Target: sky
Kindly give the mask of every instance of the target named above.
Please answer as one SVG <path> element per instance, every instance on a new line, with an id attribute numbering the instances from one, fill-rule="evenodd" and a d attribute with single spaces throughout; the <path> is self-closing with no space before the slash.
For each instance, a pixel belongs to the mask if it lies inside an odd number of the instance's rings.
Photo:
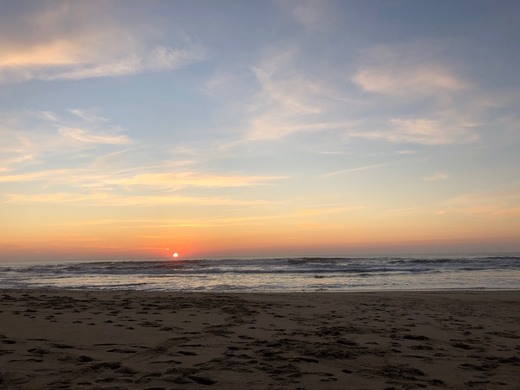
<path id="1" fill-rule="evenodd" d="M 181 258 L 259 256 L 346 256 L 357 254 L 500 252 L 520 251 L 520 49 L 520 2 L 513 0 L 336 0 L 293 0 L 51 1 L 3 0 L 0 7 L 0 261 L 169 258 L 177 251 Z"/>

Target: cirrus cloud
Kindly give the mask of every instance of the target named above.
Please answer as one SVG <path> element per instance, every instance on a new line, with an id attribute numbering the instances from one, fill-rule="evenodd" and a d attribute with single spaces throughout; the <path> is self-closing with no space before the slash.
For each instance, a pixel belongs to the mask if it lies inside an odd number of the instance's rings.
<path id="1" fill-rule="evenodd" d="M 98 3 L 94 5 L 80 2 L 69 2 L 57 7 L 39 7 L 35 4 L 27 9 L 19 16 L 19 24 L 9 23 L 8 17 L 0 18 L 0 48 L 0 83 L 24 82 L 33 79 L 49 81 L 54 80 L 74 80 L 98 77 L 110 77 L 130 75 L 146 72 L 172 70 L 205 59 L 205 51 L 200 45 L 192 44 L 186 37 L 181 37 L 175 46 L 156 44 L 150 45 L 147 41 L 154 37 L 161 26 L 155 26 L 155 32 L 148 26 L 137 20 L 128 19 L 124 21 L 116 14 L 116 10 L 107 3 Z M 20 11 L 15 6 L 7 10 L 4 16 Z"/>
<path id="2" fill-rule="evenodd" d="M 448 174 L 447 174 L 443 172 L 437 172 L 432 175 L 424 177 L 423 180 L 426 181 L 437 181 L 444 180 L 448 178 Z"/>
<path id="3" fill-rule="evenodd" d="M 468 83 L 462 80 L 455 71 L 441 61 L 436 54 L 440 49 L 436 45 L 421 43 L 421 45 L 415 44 L 392 46 L 379 45 L 369 49 L 364 50 L 360 60 L 362 64 L 352 77 L 351 81 L 363 91 L 402 98 L 412 99 L 426 97 L 445 97 L 462 91 L 470 87 Z"/>
<path id="4" fill-rule="evenodd" d="M 347 136 L 354 137 L 363 138 L 371 140 L 384 140 L 394 143 L 404 143 L 430 145 L 444 145 L 448 144 L 473 142 L 478 141 L 479 137 L 474 131 L 475 124 L 471 122 L 444 114 L 437 117 L 431 118 L 416 118 L 402 117 L 389 119 L 387 124 L 381 125 L 382 129 L 378 130 L 352 131 Z"/>

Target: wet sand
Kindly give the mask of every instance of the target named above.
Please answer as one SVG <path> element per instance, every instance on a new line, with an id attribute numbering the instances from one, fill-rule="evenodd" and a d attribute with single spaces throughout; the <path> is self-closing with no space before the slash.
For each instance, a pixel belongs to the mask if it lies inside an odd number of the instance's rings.
<path id="1" fill-rule="evenodd" d="M 408 292 L 252 294 L 99 292 L 0 290 L 0 389 L 350 389 L 520 389 L 520 291 L 484 292 Z"/>

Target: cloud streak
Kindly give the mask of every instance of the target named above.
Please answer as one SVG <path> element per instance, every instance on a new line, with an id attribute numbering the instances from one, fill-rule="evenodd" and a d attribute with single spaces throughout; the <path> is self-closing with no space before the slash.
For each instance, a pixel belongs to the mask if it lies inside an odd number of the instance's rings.
<path id="1" fill-rule="evenodd" d="M 324 131 L 336 131 L 348 127 L 351 121 L 341 116 L 335 120 L 331 120 L 331 114 L 340 106 L 344 107 L 346 102 L 353 103 L 349 96 L 345 96 L 330 85 L 328 81 L 304 69 L 298 62 L 302 54 L 298 44 L 293 47 L 280 49 L 280 48 L 270 49 L 261 62 L 250 68 L 259 88 L 257 92 L 252 98 L 248 108 L 249 116 L 247 133 L 244 138 L 249 141 L 257 141 L 276 140 L 300 133 L 312 133 Z"/>
<path id="2" fill-rule="evenodd" d="M 64 68 L 42 69 L 24 73 L 31 78 L 39 79 L 48 81 L 57 80 L 77 80 L 89 78 L 104 77 L 113 77 L 133 75 L 144 72 L 156 72 L 161 71 L 174 70 L 190 64 L 202 61 L 205 57 L 204 51 L 200 48 L 184 49 L 173 48 L 164 46 L 158 46 L 148 52 L 134 53 L 122 58 L 118 58 L 105 62 L 91 62 L 86 65 L 78 64 Z"/>
<path id="3" fill-rule="evenodd" d="M 343 170 L 335 171 L 324 174 L 323 177 L 331 177 L 340 175 L 353 172 L 365 171 L 374 169 L 378 168 L 382 166 L 388 165 L 388 163 L 382 163 L 380 164 L 374 164 L 357 167 L 345 169 Z"/>
<path id="4" fill-rule="evenodd" d="M 416 99 L 430 96 L 440 97 L 461 92 L 469 88 L 468 84 L 460 79 L 457 74 L 441 63 L 433 54 L 439 49 L 427 44 L 420 45 L 378 46 L 365 50 L 361 60 L 363 64 L 352 77 L 352 82 L 365 92 L 377 93 L 395 97 Z"/>
<path id="5" fill-rule="evenodd" d="M 68 193 L 42 193 L 34 195 L 32 194 L 5 194 L 3 203 L 14 204 L 57 204 L 72 203 L 85 204 L 93 207 L 100 206 L 122 207 L 135 206 L 162 206 L 185 205 L 216 206 L 256 206 L 270 204 L 262 200 L 250 200 L 216 197 L 203 197 L 172 195 L 119 195 L 112 193 Z"/>
<path id="6" fill-rule="evenodd" d="M 482 216 L 486 216 L 494 218 L 512 218 L 520 216 L 520 192 L 518 188 L 507 191 L 485 191 L 465 193 L 451 199 L 445 202 L 446 209 L 445 214 L 464 214 Z"/>
<path id="7" fill-rule="evenodd" d="M 308 65 L 302 65 L 299 60 L 305 49 L 295 44 L 290 50 L 272 49 L 260 63 L 252 67 L 252 72 L 259 86 L 259 90 L 249 107 L 250 116 L 245 141 L 274 141 L 297 134 L 323 132 L 343 134 L 346 141 L 362 138 L 366 140 L 425 145 L 441 145 L 476 142 L 480 139 L 476 130 L 482 113 L 474 109 L 473 98 L 465 94 L 474 87 L 436 57 L 441 49 L 425 44 L 430 53 L 421 44 L 394 46 L 378 46 L 361 51 L 358 69 L 353 69 L 349 80 L 342 81 L 333 77 L 315 76 Z M 418 105 L 423 107 L 414 115 L 409 115 L 410 107 Z M 380 108 L 387 106 L 394 108 L 390 115 Z M 341 75 L 339 68 L 330 71 Z M 404 115 L 395 115 L 401 111 Z"/>
<path id="8" fill-rule="evenodd" d="M 105 180 L 109 184 L 116 184 L 122 186 L 139 186 L 154 187 L 172 189 L 177 189 L 191 187 L 218 188 L 246 187 L 251 186 L 264 185 L 270 182 L 284 178 L 283 176 L 259 176 L 207 174 L 189 171 L 176 173 L 151 173 L 139 174 L 128 178 L 112 179 Z"/>
<path id="9" fill-rule="evenodd" d="M 334 12 L 329 3 L 327 2 L 316 0 L 276 0 L 274 3 L 281 9 L 289 14 L 291 18 L 292 18 L 306 30 L 310 32 L 326 30 L 330 28 L 330 25 L 334 23 Z"/>
<path id="10" fill-rule="evenodd" d="M 417 96 L 434 95 L 444 92 L 457 92 L 465 89 L 466 85 L 455 76 L 444 69 L 438 67 L 426 66 L 409 69 L 404 69 L 400 66 L 392 67 L 378 66 L 380 67 L 368 67 L 360 69 L 353 77 L 352 81 L 364 91 L 369 92 L 379 93 L 392 96 L 400 96 L 413 95 Z"/>
<path id="11" fill-rule="evenodd" d="M 424 181 L 438 181 L 447 179 L 449 177 L 448 174 L 447 174 L 443 172 L 437 172 L 432 175 L 424 177 L 423 178 Z"/>
<path id="12" fill-rule="evenodd" d="M 120 134 L 97 134 L 93 133 L 88 130 L 80 128 L 61 127 L 58 132 L 65 137 L 78 142 L 88 144 L 98 144 L 121 145 L 127 145 L 133 143 L 127 136 Z"/>
<path id="13" fill-rule="evenodd" d="M 455 143 L 462 143 L 475 142 L 479 140 L 479 136 L 473 131 L 475 124 L 441 113 L 437 118 L 415 118 L 405 117 L 389 119 L 388 124 L 378 125 L 387 129 L 381 130 L 375 130 L 353 131 L 348 134 L 351 137 L 356 137 L 374 140 L 385 140 L 392 143 L 403 143 L 433 145 L 443 145 Z"/>
<path id="14" fill-rule="evenodd" d="M 24 30 L 8 22 L 0 29 L 0 45 L 3 49 L 0 54 L 0 83 L 22 82 L 34 79 L 47 81 L 58 80 L 76 80 L 99 77 L 113 77 L 133 75 L 143 72 L 152 72 L 173 70 L 206 59 L 205 50 L 199 45 L 195 45 L 183 37 L 176 46 L 159 44 L 147 48 L 144 43 L 151 34 L 148 26 L 138 21 L 125 21 L 114 14 L 114 9 L 103 3 L 96 5 L 72 2 L 52 10 L 35 7 L 23 16 L 24 22 L 31 27 Z"/>
<path id="15" fill-rule="evenodd" d="M 152 172 L 131 174 L 132 170 L 142 171 L 143 167 L 133 167 L 108 173 L 83 167 L 85 168 L 48 170 L 26 173 L 13 173 L 0 175 L 0 183 L 16 183 L 43 182 L 49 184 L 66 184 L 70 186 L 79 188 L 96 187 L 114 188 L 114 186 L 121 188 L 140 187 L 149 187 L 168 190 L 178 190 L 188 188 L 225 188 L 248 187 L 263 185 L 267 185 L 285 178 L 284 176 L 236 175 L 215 174 L 193 171 L 181 171 L 174 173 L 160 173 Z"/>
<path id="16" fill-rule="evenodd" d="M 8 119 L 0 122 L 0 137 L 6 140 L 0 147 L 0 163 L 4 172 L 43 162 L 52 155 L 73 156 L 78 152 L 87 150 L 94 151 L 101 145 L 110 145 L 114 147 L 119 147 L 131 145 L 135 142 L 125 134 L 125 129 L 112 123 L 98 114 L 94 111 L 76 109 L 68 111 L 70 115 L 63 115 L 48 111 L 33 113 L 24 116 L 20 115 L 4 114 Z"/>

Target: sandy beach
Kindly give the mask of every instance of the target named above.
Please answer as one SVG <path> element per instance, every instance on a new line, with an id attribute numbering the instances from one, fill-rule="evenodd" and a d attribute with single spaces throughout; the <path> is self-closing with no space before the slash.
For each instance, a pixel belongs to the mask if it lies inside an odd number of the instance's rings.
<path id="1" fill-rule="evenodd" d="M 450 292 L 316 293 L 264 294 L 170 293 L 3 290 L 0 294 L 0 389 L 7 389 L 369 389 L 520 389 L 520 291 Z"/>

